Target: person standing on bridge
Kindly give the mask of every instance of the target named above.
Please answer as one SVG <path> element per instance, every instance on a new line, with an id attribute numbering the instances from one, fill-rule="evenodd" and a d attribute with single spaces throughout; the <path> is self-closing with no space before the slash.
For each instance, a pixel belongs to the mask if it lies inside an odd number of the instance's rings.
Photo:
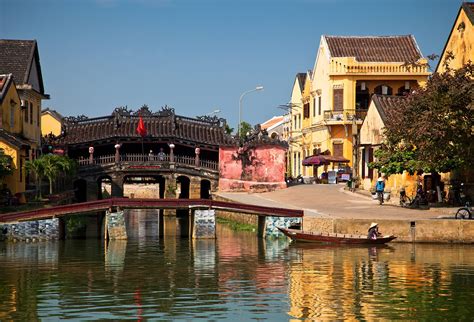
<path id="1" fill-rule="evenodd" d="M 149 161 L 153 161 L 153 150 L 150 150 L 149 155 Z"/>
<path id="2" fill-rule="evenodd" d="M 160 148 L 160 152 L 158 154 L 158 160 L 160 161 L 164 161 L 166 156 L 166 155 L 163 148 Z"/>

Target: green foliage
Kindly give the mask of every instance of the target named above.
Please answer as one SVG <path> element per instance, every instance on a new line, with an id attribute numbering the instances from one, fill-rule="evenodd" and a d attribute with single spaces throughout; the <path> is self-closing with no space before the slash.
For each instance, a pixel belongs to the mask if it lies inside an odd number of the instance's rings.
<path id="1" fill-rule="evenodd" d="M 25 169 L 36 176 L 37 180 L 37 189 L 39 186 L 39 195 L 41 198 L 41 191 L 40 187 L 43 178 L 48 178 L 50 190 L 50 194 L 54 193 L 53 192 L 53 184 L 60 174 L 63 175 L 69 176 L 74 174 L 77 168 L 76 162 L 66 156 L 62 156 L 53 154 L 47 154 L 40 157 L 32 161 L 27 161 L 25 164 Z"/>
<path id="2" fill-rule="evenodd" d="M 449 59 L 445 62 L 446 72 L 433 74 L 429 80 L 425 88 L 418 89 L 407 97 L 406 102 L 386 111 L 387 120 L 385 124 L 385 143 L 376 153 L 377 161 L 369 165 L 387 174 L 400 173 L 406 170 L 412 173 L 419 170 L 426 172 L 446 172 L 473 164 L 473 140 L 472 136 L 474 125 L 474 83 L 472 79 L 474 75 L 474 65 L 470 62 L 457 70 L 449 69 Z"/>
<path id="3" fill-rule="evenodd" d="M 227 124 L 225 124 L 225 132 L 230 135 L 231 135 L 234 130 L 234 128 L 232 128 Z"/>
<path id="4" fill-rule="evenodd" d="M 75 215 L 71 216 L 67 216 L 66 219 L 66 227 L 68 235 L 72 236 L 73 235 L 86 227 L 87 219 L 85 215 Z"/>
<path id="5" fill-rule="evenodd" d="M 254 225 L 241 223 L 231 220 L 218 217 L 217 219 L 217 223 L 220 223 L 228 225 L 231 229 L 231 230 L 238 231 L 249 231 L 253 232 L 256 231 L 257 227 Z"/>
<path id="6" fill-rule="evenodd" d="M 245 138 L 249 132 L 250 133 L 252 130 L 252 126 L 248 123 L 244 121 L 242 121 L 240 125 L 240 129 L 239 136 L 241 140 L 245 139 Z"/>
<path id="7" fill-rule="evenodd" d="M 5 150 L 0 148 L 0 181 L 6 176 L 10 175 L 12 174 L 14 169 L 11 156 L 5 154 Z"/>

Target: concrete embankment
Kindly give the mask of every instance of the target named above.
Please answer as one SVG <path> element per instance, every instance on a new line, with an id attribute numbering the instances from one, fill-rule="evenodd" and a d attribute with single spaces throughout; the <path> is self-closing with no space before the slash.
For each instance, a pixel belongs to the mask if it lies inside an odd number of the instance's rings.
<path id="1" fill-rule="evenodd" d="M 379 206 L 366 197 L 343 193 L 336 187 L 329 187 L 329 185 L 303 185 L 303 186 L 262 194 L 219 194 L 218 199 L 260 204 L 267 206 L 295 208 L 304 209 L 305 213 L 303 220 L 303 230 L 315 232 L 366 235 L 368 228 L 372 222 L 377 222 L 382 235 L 393 235 L 397 236 L 396 242 L 439 243 L 462 243 L 469 244 L 474 243 L 474 220 L 454 220 L 453 209 L 414 210 L 387 205 Z M 228 214 L 223 214 L 229 219 L 239 222 L 249 223 L 250 219 L 248 215 Z"/>
<path id="2" fill-rule="evenodd" d="M 377 219 L 380 232 L 384 235 L 393 235 L 397 236 L 396 242 L 440 243 L 474 243 L 474 220 L 435 219 L 409 220 L 385 219 Z M 323 218 L 305 217 L 303 220 L 303 230 L 326 233 L 332 232 L 344 234 L 359 234 L 363 235 L 367 234 L 367 230 L 373 220 L 363 219 L 333 218 Z"/>

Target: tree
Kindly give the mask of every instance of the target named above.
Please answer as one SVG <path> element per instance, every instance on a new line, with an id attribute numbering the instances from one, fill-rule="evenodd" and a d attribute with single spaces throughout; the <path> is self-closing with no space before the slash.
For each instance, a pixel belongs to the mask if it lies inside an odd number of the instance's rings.
<path id="1" fill-rule="evenodd" d="M 418 89 L 407 97 L 406 102 L 386 111 L 387 120 L 385 124 L 385 140 L 383 145 L 375 154 L 378 160 L 370 165 L 375 168 L 386 174 L 401 173 L 405 170 L 411 173 L 421 170 L 425 172 L 447 172 L 473 163 L 473 142 L 472 137 L 474 126 L 474 80 L 474 65 L 470 62 L 457 70 L 449 69 L 449 58 L 445 62 L 446 71 L 442 73 L 434 73 L 429 79 L 425 88 Z"/>
<path id="2" fill-rule="evenodd" d="M 226 134 L 227 134 L 231 135 L 234 130 L 234 128 L 232 128 L 227 124 L 225 124 L 225 130 Z"/>
<path id="3" fill-rule="evenodd" d="M 44 166 L 44 159 L 42 158 L 38 158 L 34 160 L 29 160 L 25 162 L 25 170 L 35 176 L 36 186 L 37 195 L 41 200 L 42 198 L 41 185 L 43 179 L 45 175 Z"/>
<path id="4" fill-rule="evenodd" d="M 248 123 L 244 121 L 243 120 L 240 124 L 240 127 L 239 136 L 241 140 L 245 139 L 245 138 L 249 132 L 250 133 L 252 130 L 252 126 Z"/>
<path id="5" fill-rule="evenodd" d="M 4 149 L 0 148 L 0 181 L 2 181 L 4 177 L 5 177 L 12 174 L 14 169 L 14 168 L 12 164 L 12 157 L 8 155 L 6 155 Z"/>
<path id="6" fill-rule="evenodd" d="M 49 184 L 49 193 L 52 194 L 53 192 L 53 184 L 57 179 L 60 174 L 66 175 L 70 175 L 74 173 L 76 168 L 75 162 L 71 159 L 67 157 L 53 154 L 48 154 L 40 157 L 32 161 L 28 161 L 25 165 L 26 169 L 31 172 L 34 173 L 37 179 L 37 187 L 39 187 L 39 196 L 41 199 L 41 182 L 44 177 L 48 178 Z"/>

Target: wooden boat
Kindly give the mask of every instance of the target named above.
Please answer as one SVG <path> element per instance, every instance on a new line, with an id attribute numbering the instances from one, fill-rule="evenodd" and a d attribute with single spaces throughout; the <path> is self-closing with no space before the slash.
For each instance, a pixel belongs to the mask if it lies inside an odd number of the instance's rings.
<path id="1" fill-rule="evenodd" d="M 288 237 L 295 241 L 302 242 L 322 243 L 337 244 L 360 245 L 375 245 L 388 243 L 397 237 L 392 235 L 388 236 L 383 236 L 376 239 L 368 239 L 367 236 L 346 234 L 334 233 L 328 233 L 306 232 L 301 230 L 291 229 L 282 228 L 278 227 L 279 230 Z"/>

